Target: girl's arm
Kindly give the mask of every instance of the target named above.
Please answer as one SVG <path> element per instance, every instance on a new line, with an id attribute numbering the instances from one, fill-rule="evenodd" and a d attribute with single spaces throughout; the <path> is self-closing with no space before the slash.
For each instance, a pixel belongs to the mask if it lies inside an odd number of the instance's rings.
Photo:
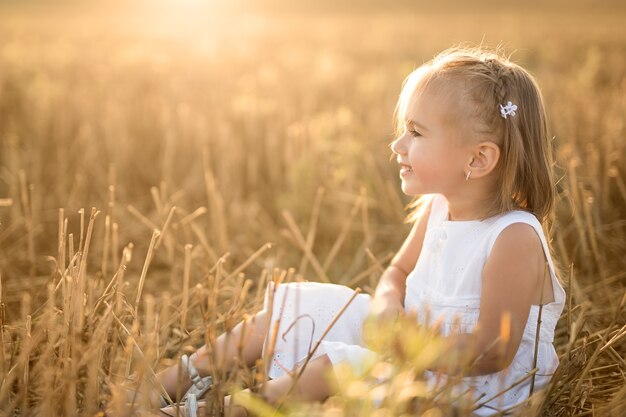
<path id="1" fill-rule="evenodd" d="M 475 333 L 450 337 L 454 349 L 461 355 L 469 353 L 471 362 L 476 361 L 468 375 L 479 375 L 497 372 L 504 369 L 510 365 L 520 345 L 525 326 L 528 318 L 531 305 L 553 301 L 553 293 L 549 271 L 545 270 L 545 257 L 541 241 L 532 226 L 522 223 L 515 223 L 503 230 L 494 245 L 483 271 L 483 283 L 480 306 L 480 315 Z M 457 373 L 461 369 L 452 369 L 441 366 L 439 370 L 448 373 Z"/>
<path id="2" fill-rule="evenodd" d="M 371 305 L 371 315 L 380 318 L 395 317 L 399 314 L 404 312 L 404 308 L 403 304 L 404 300 L 406 285 L 406 279 L 409 272 L 414 268 L 421 251 L 428 219 L 431 210 L 432 198 L 423 203 L 418 213 L 418 217 L 405 241 L 393 258 L 390 264 L 385 270 L 382 275 L 377 286 Z"/>

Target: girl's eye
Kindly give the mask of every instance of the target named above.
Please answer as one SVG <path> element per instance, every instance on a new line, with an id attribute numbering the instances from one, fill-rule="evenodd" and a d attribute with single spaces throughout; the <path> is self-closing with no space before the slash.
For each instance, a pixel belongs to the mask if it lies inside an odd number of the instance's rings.
<path id="1" fill-rule="evenodd" d="M 418 132 L 414 130 L 410 130 L 408 131 L 411 136 L 416 137 L 421 137 L 422 135 Z"/>

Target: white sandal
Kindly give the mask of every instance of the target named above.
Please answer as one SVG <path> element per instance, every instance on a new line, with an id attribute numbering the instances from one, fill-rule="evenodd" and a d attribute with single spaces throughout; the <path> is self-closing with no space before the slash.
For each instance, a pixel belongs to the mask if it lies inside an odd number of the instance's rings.
<path id="1" fill-rule="evenodd" d="M 182 369 L 184 369 L 192 383 L 191 387 L 187 391 L 180 400 L 180 403 L 185 404 L 184 410 L 184 417 L 197 417 L 197 402 L 198 398 L 202 398 L 207 391 L 212 387 L 212 376 L 201 377 L 196 367 L 192 363 L 188 355 L 184 354 L 181 358 Z M 161 408 L 171 405 L 167 399 L 163 396 L 161 396 L 160 401 Z"/>

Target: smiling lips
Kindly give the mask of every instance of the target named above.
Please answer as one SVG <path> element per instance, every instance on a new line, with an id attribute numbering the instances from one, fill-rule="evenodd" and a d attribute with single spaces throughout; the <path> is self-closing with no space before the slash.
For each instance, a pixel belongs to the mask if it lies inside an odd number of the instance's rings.
<path id="1" fill-rule="evenodd" d="M 400 175 L 409 173 L 413 171 L 411 166 L 410 165 L 400 164 Z"/>

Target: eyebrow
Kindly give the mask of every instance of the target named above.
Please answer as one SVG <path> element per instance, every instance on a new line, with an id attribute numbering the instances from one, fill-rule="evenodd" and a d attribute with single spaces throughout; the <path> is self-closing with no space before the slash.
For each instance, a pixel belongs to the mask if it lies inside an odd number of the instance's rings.
<path id="1" fill-rule="evenodd" d="M 410 123 L 411 124 L 418 128 L 419 130 L 424 131 L 428 131 L 428 129 L 426 128 L 421 124 L 416 121 L 409 119 L 405 122 L 405 125 Z"/>

